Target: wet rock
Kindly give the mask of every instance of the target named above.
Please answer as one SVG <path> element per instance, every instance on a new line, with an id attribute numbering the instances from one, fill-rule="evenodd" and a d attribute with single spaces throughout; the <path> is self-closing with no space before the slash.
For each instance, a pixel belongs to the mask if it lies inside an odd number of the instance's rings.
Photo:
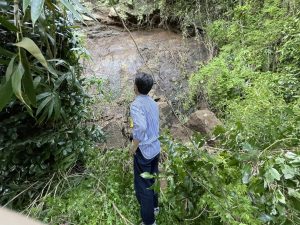
<path id="1" fill-rule="evenodd" d="M 221 124 L 220 120 L 216 117 L 214 113 L 207 109 L 203 109 L 205 110 L 199 110 L 195 112 L 190 116 L 188 121 L 186 125 L 191 129 L 195 131 L 199 132 L 205 135 L 211 136 L 212 134 L 212 132 L 216 126 L 221 125 Z"/>

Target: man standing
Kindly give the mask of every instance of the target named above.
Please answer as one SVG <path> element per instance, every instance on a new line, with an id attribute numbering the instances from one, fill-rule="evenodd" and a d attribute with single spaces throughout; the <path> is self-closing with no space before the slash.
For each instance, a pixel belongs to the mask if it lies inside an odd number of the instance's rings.
<path id="1" fill-rule="evenodd" d="M 134 156 L 134 185 L 137 199 L 140 205 L 140 208 L 142 220 L 142 225 L 156 225 L 154 214 L 158 213 L 158 195 L 152 189 L 148 189 L 154 184 L 154 179 L 143 179 L 140 175 L 145 172 L 154 173 L 158 174 L 158 164 L 160 152 L 160 143 L 158 139 L 159 135 L 159 111 L 157 103 L 148 95 L 153 85 L 153 80 L 151 75 L 144 73 L 138 73 L 135 78 L 134 87 L 136 97 L 131 105 L 130 110 L 131 117 L 133 121 L 133 139 L 131 148 L 131 152 Z"/>

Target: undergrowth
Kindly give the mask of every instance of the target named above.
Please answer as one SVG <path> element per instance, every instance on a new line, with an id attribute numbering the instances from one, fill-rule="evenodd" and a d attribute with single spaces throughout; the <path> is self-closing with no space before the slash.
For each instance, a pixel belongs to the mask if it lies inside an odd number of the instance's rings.
<path id="1" fill-rule="evenodd" d="M 300 158 L 299 149 L 290 150 L 282 149 L 277 149 L 270 152 L 266 149 L 260 153 L 255 149 L 245 145 L 243 150 L 236 152 L 224 149 L 219 149 L 204 147 L 205 140 L 199 135 L 194 136 L 193 143 L 185 145 L 173 141 L 166 134 L 161 140 L 163 145 L 161 156 L 160 173 L 157 184 L 154 188 L 160 192 L 160 213 L 157 219 L 157 223 L 166 225 L 179 224 L 272 224 L 299 224 L 300 220 L 299 214 L 300 192 L 299 194 Z M 53 192 L 45 196 L 34 206 L 28 212 L 46 222 L 52 224 L 87 224 L 91 225 L 102 224 L 136 224 L 140 223 L 139 208 L 133 191 L 133 170 L 131 157 L 126 149 L 102 152 L 94 148 L 86 159 L 86 170 L 81 174 L 71 174 L 64 176 L 57 192 Z M 162 180 L 164 184 L 159 188 Z"/>

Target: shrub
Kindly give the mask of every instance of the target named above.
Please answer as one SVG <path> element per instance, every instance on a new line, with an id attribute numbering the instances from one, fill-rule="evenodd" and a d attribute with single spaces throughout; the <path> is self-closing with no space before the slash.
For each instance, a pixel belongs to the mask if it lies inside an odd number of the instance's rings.
<path id="1" fill-rule="evenodd" d="M 82 160 L 82 154 L 91 146 L 93 138 L 98 138 L 102 135 L 96 128 L 84 122 L 89 118 L 88 107 L 90 100 L 84 89 L 84 80 L 80 78 L 81 68 L 79 61 L 84 51 L 81 45 L 81 40 L 74 35 L 71 25 L 66 18 L 66 13 L 63 7 L 59 8 L 52 1 L 32 1 L 32 6 L 27 0 L 20 4 L 9 1 L 1 1 L 0 20 L 0 31 L 2 40 L 0 50 L 0 81 L 0 162 L 0 204 L 15 208 L 22 208 L 42 192 L 51 177 L 60 172 L 68 170 L 78 161 Z M 79 13 L 73 9 L 71 4 L 66 7 L 71 8 L 74 15 L 80 17 Z M 81 9 L 77 3 L 77 9 Z"/>

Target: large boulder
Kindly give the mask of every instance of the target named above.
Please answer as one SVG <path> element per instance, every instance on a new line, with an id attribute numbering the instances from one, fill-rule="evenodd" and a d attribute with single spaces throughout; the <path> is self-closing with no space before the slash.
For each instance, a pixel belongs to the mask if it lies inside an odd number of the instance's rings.
<path id="1" fill-rule="evenodd" d="M 221 125 L 221 124 L 220 120 L 216 117 L 214 113 L 207 109 L 203 109 L 205 110 L 199 110 L 191 114 L 188 121 L 186 125 L 191 129 L 195 131 L 199 132 L 205 135 L 211 136 L 213 131 L 216 127 L 216 126 Z"/>

